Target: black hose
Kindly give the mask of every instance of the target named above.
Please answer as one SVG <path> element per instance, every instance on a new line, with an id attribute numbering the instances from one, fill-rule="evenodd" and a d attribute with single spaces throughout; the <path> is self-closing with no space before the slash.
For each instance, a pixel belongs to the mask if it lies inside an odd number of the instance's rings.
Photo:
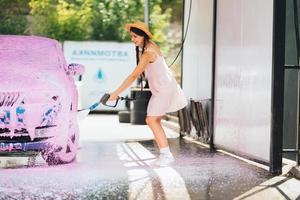
<path id="1" fill-rule="evenodd" d="M 181 52 L 182 52 L 184 43 L 187 35 L 189 24 L 191 12 L 192 2 L 192 0 L 190 0 L 189 12 L 187 24 L 186 30 L 182 41 L 181 43 L 181 47 L 179 51 L 173 61 L 169 66 L 170 67 L 174 64 Z"/>

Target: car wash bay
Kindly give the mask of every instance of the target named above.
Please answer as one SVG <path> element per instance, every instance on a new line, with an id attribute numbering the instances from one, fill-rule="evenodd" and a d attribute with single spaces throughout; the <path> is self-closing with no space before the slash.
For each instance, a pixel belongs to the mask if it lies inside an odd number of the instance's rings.
<path id="1" fill-rule="evenodd" d="M 177 132 L 167 129 L 171 149 L 174 153 L 176 162 L 168 167 L 160 168 L 149 167 L 149 163 L 157 156 L 156 147 L 148 127 L 119 124 L 116 115 L 92 115 L 80 124 L 81 130 L 80 149 L 76 161 L 70 164 L 57 166 L 47 166 L 38 156 L 34 161 L 27 158 L 15 160 L 11 157 L 1 161 L 0 178 L 0 199 L 123 199 L 233 199 L 272 177 L 267 170 L 256 167 L 220 152 L 210 152 L 209 148 L 178 138 Z M 234 14 L 242 14 L 238 12 L 232 12 L 232 9 L 239 11 L 239 7 L 253 9 L 262 3 L 269 8 L 269 2 L 253 1 L 236 1 L 237 4 L 223 4 L 219 0 L 219 18 L 225 21 L 227 14 L 232 13 L 227 16 L 238 21 L 230 24 L 226 23 L 220 25 L 218 30 L 229 31 L 224 34 L 217 36 L 220 43 L 217 52 L 219 57 L 215 59 L 217 67 L 217 78 L 216 85 L 220 93 L 216 93 L 216 126 L 215 145 L 236 152 L 243 150 L 248 150 L 241 152 L 268 162 L 269 157 L 270 137 L 270 114 L 271 105 L 266 106 L 259 104 L 263 101 L 270 103 L 270 95 L 271 85 L 267 84 L 267 88 L 256 85 L 259 91 L 252 87 L 252 81 L 264 85 L 271 82 L 271 51 L 264 51 L 262 55 L 258 50 L 264 49 L 261 45 L 272 47 L 270 37 L 260 33 L 256 34 L 270 39 L 259 37 L 257 43 L 251 42 L 252 49 L 234 48 L 240 45 L 244 47 L 248 40 L 241 40 L 243 45 L 234 40 L 242 36 L 237 34 L 231 37 L 231 25 L 237 25 L 237 29 L 242 30 L 241 21 Z M 211 91 L 200 88 L 206 85 L 199 83 L 191 87 L 183 76 L 183 86 L 188 96 L 197 99 L 213 98 Z M 273 11 L 262 9 L 263 13 L 256 12 L 256 16 L 260 14 L 265 21 L 264 28 L 268 28 L 268 33 L 272 34 L 272 15 L 267 14 Z M 197 73 L 188 68 L 183 73 L 194 80 L 200 81 L 205 79 L 193 76 L 199 74 L 208 75 L 199 71 L 208 69 L 198 67 L 199 63 L 195 62 Z M 248 115 L 258 108 L 254 105 L 260 105 L 260 115 Z M 250 61 L 245 55 L 252 56 L 251 67 L 247 67 L 245 60 Z M 242 38 L 252 40 L 256 33 L 248 35 Z M 250 20 L 251 13 L 247 12 L 243 19 Z M 186 44 L 191 50 L 195 47 L 187 40 Z M 260 69 L 260 76 L 256 76 L 255 69 Z M 184 63 L 184 66 L 194 66 L 194 63 Z M 202 65 L 212 66 L 213 63 L 200 63 Z M 270 68 L 266 69 L 260 67 L 262 63 Z M 208 3 L 203 5 L 213 6 L 207 1 L 197 1 Z M 194 49 L 194 52 L 210 52 Z M 250 136 L 254 134 L 263 134 L 258 137 Z M 230 57 L 230 52 L 234 52 L 236 56 Z M 265 33 L 265 29 L 251 29 L 261 31 Z M 197 37 L 189 41 L 198 44 L 195 40 Z M 235 102 L 231 101 L 233 96 L 237 98 Z M 274 153 L 281 154 L 281 148 Z M 266 96 L 258 96 L 258 91 Z M 235 44 L 228 50 L 229 44 Z M 254 56 L 248 52 L 256 52 Z M 208 62 L 206 58 L 200 62 Z M 252 20 L 250 25 L 256 24 Z M 237 62 L 234 58 L 241 58 Z M 247 109 L 234 109 L 238 107 Z M 189 55 L 187 50 L 184 55 Z M 253 44 L 259 44 L 256 48 Z M 278 166 L 274 172 L 278 172 Z M 282 181 L 286 182 L 289 177 Z M 252 33 L 246 31 L 242 33 Z M 246 116 L 251 118 L 241 118 Z M 201 27 L 197 25 L 192 27 Z"/>
<path id="2" fill-rule="evenodd" d="M 213 134 L 210 141 L 212 147 L 222 148 L 269 165 L 271 173 L 282 174 L 282 158 L 295 158 L 298 151 L 299 155 L 299 137 L 297 137 L 299 119 L 297 115 L 299 108 L 299 87 L 298 74 L 299 40 L 297 40 L 299 21 L 298 17 L 299 1 L 248 1 L 230 0 L 229 2 L 200 0 L 200 1 L 186 1 L 186 8 L 185 27 L 189 26 L 189 32 L 184 45 L 182 86 L 186 94 L 197 102 L 206 99 L 212 100 L 210 121 Z M 193 2 L 190 21 L 188 14 L 188 4 Z"/>
<path id="3" fill-rule="evenodd" d="M 26 159 L 13 159 L 1 160 L 0 178 L 0 199 L 130 199 L 233 199 L 270 178 L 268 171 L 222 153 L 213 153 L 206 147 L 178 138 L 178 134 L 170 129 L 166 129 L 172 151 L 176 159 L 175 163 L 167 167 L 149 167 L 149 163 L 157 156 L 156 147 L 152 139 L 152 134 L 145 125 L 120 124 L 116 115 L 101 115 L 93 114 L 80 123 L 81 134 L 80 147 L 76 161 L 70 164 L 54 166 L 49 166 L 38 156 L 35 160 L 33 166 L 29 167 Z"/>

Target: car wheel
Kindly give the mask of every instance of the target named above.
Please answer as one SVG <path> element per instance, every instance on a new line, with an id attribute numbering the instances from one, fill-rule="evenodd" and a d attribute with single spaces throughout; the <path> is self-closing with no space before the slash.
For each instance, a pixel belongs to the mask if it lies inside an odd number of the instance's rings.
<path id="1" fill-rule="evenodd" d="M 78 123 L 77 122 L 73 123 L 71 119 L 70 122 L 69 135 L 66 146 L 55 149 L 53 151 L 49 152 L 45 152 L 44 151 L 43 156 L 46 162 L 50 165 L 64 164 L 69 163 L 75 160 L 77 152 L 79 140 L 79 132 L 78 125 L 74 123 Z"/>

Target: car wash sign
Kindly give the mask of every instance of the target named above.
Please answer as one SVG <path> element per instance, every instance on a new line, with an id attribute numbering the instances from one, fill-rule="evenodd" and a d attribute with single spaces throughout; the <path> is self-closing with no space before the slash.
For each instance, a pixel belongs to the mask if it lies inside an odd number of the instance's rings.
<path id="1" fill-rule="evenodd" d="M 68 63 L 77 63 L 85 65 L 85 72 L 81 78 L 80 85 L 78 89 L 80 94 L 80 100 L 81 108 L 85 108 L 88 107 L 99 100 L 105 92 L 113 92 L 132 71 L 134 69 L 136 61 L 135 58 L 135 46 L 131 43 L 107 42 L 80 42 L 66 41 L 64 44 L 64 53 Z M 120 110 L 125 109 L 124 102 L 120 102 L 116 108 L 111 108 L 100 105 L 96 110 Z M 122 96 L 129 95 L 129 90 L 128 90 L 121 94 Z"/>
<path id="2" fill-rule="evenodd" d="M 74 49 L 72 53 L 71 58 L 79 60 L 91 59 L 102 60 L 119 60 L 126 61 L 130 58 L 129 57 L 128 51 L 124 50 L 105 50 L 101 49 L 97 50 L 93 50 L 82 48 L 84 49 Z"/>

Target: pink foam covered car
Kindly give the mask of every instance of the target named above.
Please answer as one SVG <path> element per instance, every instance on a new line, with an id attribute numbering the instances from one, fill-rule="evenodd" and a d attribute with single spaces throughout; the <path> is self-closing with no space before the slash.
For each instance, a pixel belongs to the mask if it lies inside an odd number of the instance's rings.
<path id="1" fill-rule="evenodd" d="M 0 35 L 0 67 L 1 71 L 0 76 L 0 156 L 27 155 L 32 155 L 41 153 L 48 164 L 68 163 L 74 160 L 77 152 L 79 136 L 79 131 L 77 119 L 77 112 L 78 96 L 74 80 L 74 75 L 83 73 L 84 67 L 78 64 L 67 64 L 60 46 L 56 40 L 42 37 L 30 36 L 22 36 Z"/>

